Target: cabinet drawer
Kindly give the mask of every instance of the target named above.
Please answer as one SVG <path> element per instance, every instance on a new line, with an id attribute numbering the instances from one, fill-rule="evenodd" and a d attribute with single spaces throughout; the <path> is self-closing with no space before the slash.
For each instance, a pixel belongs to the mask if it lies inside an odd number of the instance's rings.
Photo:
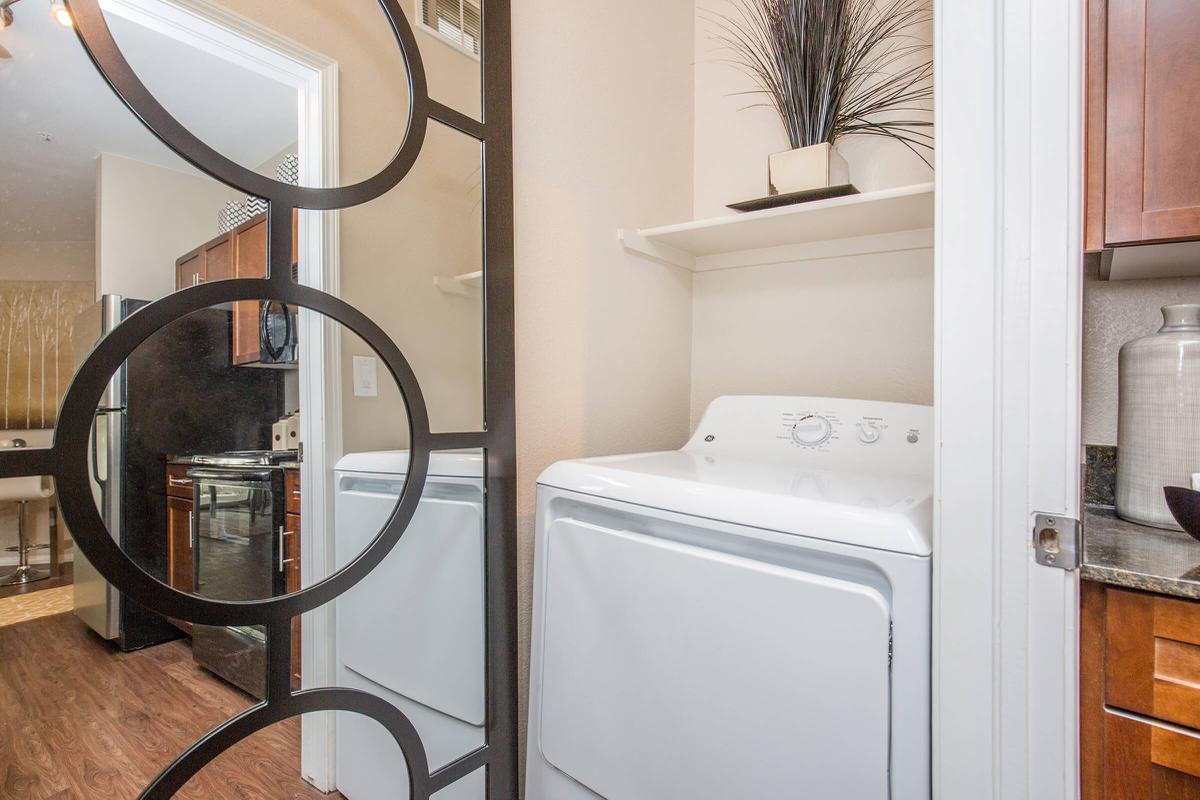
<path id="1" fill-rule="evenodd" d="M 1200 735 L 1106 712 L 1104 723 L 1104 759 L 1105 781 L 1104 800 L 1177 800 L 1200 797 Z"/>
<path id="2" fill-rule="evenodd" d="M 167 465 L 167 495 L 171 496 L 189 499 L 193 499 L 193 481 L 186 473 L 192 468 L 187 465 Z"/>
<path id="3" fill-rule="evenodd" d="M 290 514 L 299 514 L 301 510 L 300 477 L 300 473 L 298 469 L 287 469 L 285 473 L 286 512 Z"/>
<path id="4" fill-rule="evenodd" d="M 1106 606 L 1105 683 L 1105 704 L 1180 725 L 1200 729 L 1200 604 L 1179 599 L 1109 588 Z"/>

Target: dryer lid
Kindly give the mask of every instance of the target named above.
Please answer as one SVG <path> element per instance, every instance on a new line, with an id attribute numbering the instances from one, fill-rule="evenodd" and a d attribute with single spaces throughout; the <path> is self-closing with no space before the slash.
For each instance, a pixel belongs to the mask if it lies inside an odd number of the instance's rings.
<path id="1" fill-rule="evenodd" d="M 682 450 L 560 462 L 547 469 L 538 480 L 540 484 L 673 512 L 876 549 L 928 557 L 932 550 L 932 411 L 930 407 L 822 398 L 726 397 L 712 403 L 691 441 Z"/>
<path id="2" fill-rule="evenodd" d="M 352 453 L 344 456 L 336 463 L 335 471 L 342 473 L 359 473 L 375 475 L 405 475 L 408 470 L 410 451 L 405 450 Z M 436 477 L 482 478 L 484 474 L 484 457 L 482 451 L 477 449 L 432 452 L 430 458 L 429 475 Z"/>

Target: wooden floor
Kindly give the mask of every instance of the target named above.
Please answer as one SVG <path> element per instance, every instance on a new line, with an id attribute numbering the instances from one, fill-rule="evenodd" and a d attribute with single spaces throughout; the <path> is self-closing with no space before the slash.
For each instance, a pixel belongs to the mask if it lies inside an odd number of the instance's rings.
<path id="1" fill-rule="evenodd" d="M 132 653 L 118 653 L 70 613 L 0 628 L 0 796 L 6 800 L 132 800 L 165 765 L 208 730 L 254 702 L 249 696 L 196 666 L 185 639 Z M 176 796 L 198 800 L 292 800 L 327 797 L 302 780 L 299 774 L 299 721 L 291 720 L 258 733 L 225 753 L 190 781 Z"/>

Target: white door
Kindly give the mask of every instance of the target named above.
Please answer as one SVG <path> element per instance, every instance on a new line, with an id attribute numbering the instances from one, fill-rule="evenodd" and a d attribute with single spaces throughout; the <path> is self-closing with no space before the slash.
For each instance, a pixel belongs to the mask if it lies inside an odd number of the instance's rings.
<path id="1" fill-rule="evenodd" d="M 934 594 L 934 796 L 940 798 L 1065 798 L 1077 797 L 1077 574 L 1036 565 L 1031 540 L 1034 512 L 1079 518 L 1079 340 L 1081 331 L 1083 3 L 1058 0 L 935 0 L 935 46 L 937 61 L 937 363 L 936 394 L 938 443 Z"/>

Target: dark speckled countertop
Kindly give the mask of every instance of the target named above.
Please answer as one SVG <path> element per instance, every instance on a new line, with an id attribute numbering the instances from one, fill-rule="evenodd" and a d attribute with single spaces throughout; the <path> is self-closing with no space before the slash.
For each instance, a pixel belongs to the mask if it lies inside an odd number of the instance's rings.
<path id="1" fill-rule="evenodd" d="M 1200 542 L 1185 533 L 1142 526 L 1119 519 L 1111 508 L 1089 505 L 1085 511 L 1082 578 L 1130 588 L 1187 598 L 1200 599 Z"/>

